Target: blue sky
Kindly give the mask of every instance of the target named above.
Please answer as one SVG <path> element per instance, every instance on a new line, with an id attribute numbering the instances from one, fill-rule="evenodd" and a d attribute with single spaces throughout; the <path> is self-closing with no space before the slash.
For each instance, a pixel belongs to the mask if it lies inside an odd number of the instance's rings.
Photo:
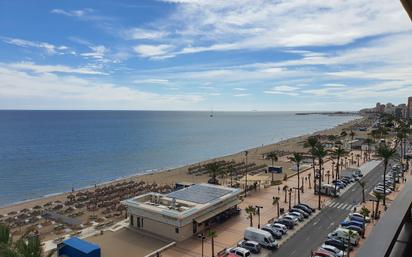
<path id="1" fill-rule="evenodd" d="M 372 6 L 369 0 L 290 0 L 286 1 L 242 0 L 233 1 L 211 0 L 67 1 L 34 1 L 5 0 L 0 2 L 0 109 L 111 109 L 176 110 L 298 110 L 309 111 L 356 110 L 374 105 L 377 101 L 399 103 L 406 101 L 407 96 L 412 95 L 412 59 L 410 55 L 410 45 L 412 41 L 412 25 L 399 1 L 386 0 L 376 1 Z"/>

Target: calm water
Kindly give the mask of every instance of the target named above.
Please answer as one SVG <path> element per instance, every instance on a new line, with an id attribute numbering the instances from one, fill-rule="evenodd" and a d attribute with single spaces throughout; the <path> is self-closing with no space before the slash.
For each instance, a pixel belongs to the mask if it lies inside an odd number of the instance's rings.
<path id="1" fill-rule="evenodd" d="M 332 127 L 356 117 L 316 115 L 306 115 L 300 116 L 285 112 L 217 112 L 212 119 L 207 112 L 110 111 L 0 111 L 0 206 L 19 201 L 39 197 L 49 194 L 71 190 L 72 187 L 78 188 L 149 170 L 174 167 L 206 159 L 236 152 L 252 147 L 275 142 L 282 139 Z"/>

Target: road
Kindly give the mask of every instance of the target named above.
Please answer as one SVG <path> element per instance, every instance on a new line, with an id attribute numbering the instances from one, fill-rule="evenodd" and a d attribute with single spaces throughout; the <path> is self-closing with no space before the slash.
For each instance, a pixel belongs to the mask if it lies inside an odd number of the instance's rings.
<path id="1" fill-rule="evenodd" d="M 308 223 L 296 233 L 277 250 L 272 253 L 268 256 L 296 257 L 303 257 L 310 256 L 311 250 L 316 250 L 325 240 L 328 234 L 336 229 L 341 221 L 347 216 L 353 207 L 362 201 L 362 189 L 357 182 L 351 184 L 349 188 L 338 198 L 330 201 L 312 221 Z M 370 197 L 369 193 L 377 183 L 381 181 L 381 176 L 383 173 L 383 163 L 371 169 L 371 171 L 361 179 L 366 182 L 365 191 L 366 201 Z"/>

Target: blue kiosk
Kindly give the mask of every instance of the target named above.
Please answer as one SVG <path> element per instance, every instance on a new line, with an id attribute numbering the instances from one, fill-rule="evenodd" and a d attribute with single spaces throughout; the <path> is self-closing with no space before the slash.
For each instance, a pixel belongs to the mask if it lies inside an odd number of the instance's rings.
<path id="1" fill-rule="evenodd" d="M 84 240 L 82 240 L 76 237 L 72 237 L 72 238 L 66 240 L 59 244 L 57 248 L 58 250 L 58 256 L 73 257 L 100 257 L 101 255 L 101 251 L 100 246 L 91 243 Z"/>

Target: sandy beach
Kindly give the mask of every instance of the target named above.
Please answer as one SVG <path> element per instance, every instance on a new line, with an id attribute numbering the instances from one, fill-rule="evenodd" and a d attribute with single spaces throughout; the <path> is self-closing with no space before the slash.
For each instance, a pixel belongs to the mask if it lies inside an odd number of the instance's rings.
<path id="1" fill-rule="evenodd" d="M 195 176 L 188 174 L 188 168 L 192 166 L 196 166 L 213 161 L 226 160 L 226 161 L 235 160 L 236 162 L 244 160 L 244 151 L 243 151 L 229 155 L 215 158 L 177 168 L 154 172 L 141 175 L 142 174 L 133 175 L 126 178 L 121 178 L 113 181 L 109 181 L 98 185 L 98 187 L 105 185 L 105 186 L 126 180 L 133 180 L 144 181 L 148 183 L 167 184 L 172 184 L 183 181 L 197 183 L 207 181 L 208 177 L 207 175 Z M 362 123 L 365 119 L 363 117 L 331 128 L 316 132 L 312 134 L 308 134 L 286 139 L 273 144 L 265 145 L 256 148 L 246 149 L 249 153 L 248 158 L 250 162 L 254 162 L 257 164 L 269 164 L 270 161 L 262 159 L 262 154 L 272 151 L 297 152 L 302 152 L 306 151 L 303 147 L 303 141 L 308 137 L 312 135 L 323 135 L 334 134 L 338 135 L 343 130 L 350 130 L 351 127 L 355 127 Z M 26 208 L 31 208 L 37 205 L 43 205 L 51 201 L 63 200 L 70 192 L 67 192 L 40 198 L 0 207 L 0 214 L 6 214 L 13 211 L 17 211 Z M 87 188 L 79 190 L 75 190 L 74 193 L 87 190 L 89 189 Z"/>

